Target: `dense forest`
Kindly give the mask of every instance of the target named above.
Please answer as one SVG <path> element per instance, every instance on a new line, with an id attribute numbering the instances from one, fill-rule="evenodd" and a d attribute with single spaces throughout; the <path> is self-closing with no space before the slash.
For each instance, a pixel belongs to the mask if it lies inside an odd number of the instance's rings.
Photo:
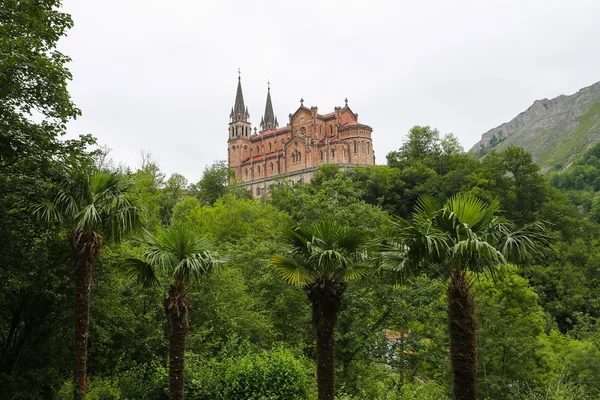
<path id="1" fill-rule="evenodd" d="M 59 2 L 15 1 L 2 1 L 0 35 L 0 212 L 0 398 L 13 399 L 169 399 L 307 399 L 328 398 L 327 386 L 334 388 L 336 399 L 439 399 L 450 398 L 517 399 L 595 399 L 600 397 L 600 352 L 600 144 L 588 150 L 563 171 L 544 176 L 526 151 L 515 146 L 480 159 L 463 151 L 456 138 L 426 126 L 415 126 L 387 157 L 387 164 L 341 171 L 336 165 L 323 165 L 308 185 L 273 185 L 269 196 L 253 200 L 244 188 L 228 185 L 229 172 L 224 161 L 205 167 L 201 181 L 191 184 L 180 173 L 167 177 L 148 153 L 137 168 L 117 166 L 91 135 L 64 141 L 66 123 L 81 113 L 68 97 L 68 57 L 56 51 L 56 42 L 73 23 L 68 15 L 57 11 Z M 462 318 L 470 324 L 473 371 L 457 370 L 454 336 Z M 463 373 L 471 372 L 476 392 L 470 397 L 456 394 Z M 462 309 L 473 307 L 472 315 L 456 316 L 457 281 L 466 292 Z M 510 256 L 520 242 L 526 251 Z"/>

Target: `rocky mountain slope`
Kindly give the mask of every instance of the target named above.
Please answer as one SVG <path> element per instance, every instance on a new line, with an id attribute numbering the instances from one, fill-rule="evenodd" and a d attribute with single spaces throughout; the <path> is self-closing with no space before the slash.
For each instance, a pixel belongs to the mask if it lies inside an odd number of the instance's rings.
<path id="1" fill-rule="evenodd" d="M 564 169 L 578 155 L 600 141 L 600 81 L 590 86 L 582 89 L 572 95 L 562 95 L 550 100 L 546 99 L 536 101 L 525 111 L 519 114 L 512 120 L 488 131 L 482 135 L 481 141 L 475 144 L 471 150 L 481 156 L 493 149 L 502 150 L 511 145 L 520 146 L 532 153 L 534 161 L 540 165 L 543 171 Z"/>

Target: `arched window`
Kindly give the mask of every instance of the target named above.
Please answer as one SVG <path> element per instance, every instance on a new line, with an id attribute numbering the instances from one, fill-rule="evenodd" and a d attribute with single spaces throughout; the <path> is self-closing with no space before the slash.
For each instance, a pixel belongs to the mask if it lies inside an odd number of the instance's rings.
<path id="1" fill-rule="evenodd" d="M 270 166 L 271 168 L 271 172 L 275 171 L 274 170 L 274 165 L 271 161 Z"/>
<path id="2" fill-rule="evenodd" d="M 296 157 L 295 153 L 292 153 L 292 163 L 295 163 L 296 161 Z"/>
<path id="3" fill-rule="evenodd" d="M 361 147 L 361 151 L 364 155 L 365 151 L 365 143 L 363 142 L 361 142 L 362 146 Z"/>
<path id="4" fill-rule="evenodd" d="M 368 142 L 366 143 L 367 149 L 367 154 L 370 154 L 369 143 Z"/>
<path id="5" fill-rule="evenodd" d="M 273 150 L 272 149 L 272 145 L 269 141 L 269 151 Z"/>
<path id="6" fill-rule="evenodd" d="M 333 132 L 333 126 L 330 126 L 330 134 L 334 133 Z"/>
<path id="7" fill-rule="evenodd" d="M 346 160 L 346 149 L 344 146 L 343 151 L 343 160 Z"/>
<path id="8" fill-rule="evenodd" d="M 249 172 L 247 168 L 245 170 L 245 175 L 247 179 Z"/>
<path id="9" fill-rule="evenodd" d="M 332 159 L 335 159 L 335 149 L 332 149 L 331 151 Z"/>
<path id="10" fill-rule="evenodd" d="M 323 151 L 321 151 L 320 154 L 320 160 L 323 161 L 324 155 Z"/>
<path id="11" fill-rule="evenodd" d="M 355 140 L 353 143 L 353 151 L 355 155 L 357 152 L 357 143 Z"/>
<path id="12" fill-rule="evenodd" d="M 297 161 L 300 162 L 302 158 L 301 155 L 300 151 L 299 153 L 298 151 L 297 157 Z"/>
<path id="13" fill-rule="evenodd" d="M 257 174 L 260 175 L 260 166 L 257 166 Z"/>

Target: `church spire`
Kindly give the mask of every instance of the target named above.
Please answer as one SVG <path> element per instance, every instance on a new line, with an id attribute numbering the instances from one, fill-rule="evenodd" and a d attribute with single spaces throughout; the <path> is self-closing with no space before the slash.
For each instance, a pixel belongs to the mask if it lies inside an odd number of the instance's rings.
<path id="1" fill-rule="evenodd" d="M 246 106 L 245 108 L 244 102 L 241 84 L 241 74 L 238 68 L 238 82 L 236 96 L 234 105 L 231 117 L 233 122 L 242 121 L 247 122 L 248 118 L 249 118 L 249 114 Z"/>
<path id="2" fill-rule="evenodd" d="M 270 92 L 270 82 L 268 82 L 268 90 L 264 116 L 263 116 L 261 120 L 261 130 L 265 131 L 266 130 L 276 129 L 278 127 L 277 120 L 274 115 L 271 97 Z"/>

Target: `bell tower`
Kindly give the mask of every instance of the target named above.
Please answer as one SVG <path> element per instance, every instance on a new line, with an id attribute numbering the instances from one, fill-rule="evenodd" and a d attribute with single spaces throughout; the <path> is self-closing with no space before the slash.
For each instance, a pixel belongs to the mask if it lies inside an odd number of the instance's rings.
<path id="1" fill-rule="evenodd" d="M 229 141 L 241 138 L 249 139 L 251 135 L 251 125 L 248 120 L 250 116 L 247 108 L 244 104 L 244 102 L 241 84 L 241 75 L 238 70 L 238 83 L 235 101 L 230 114 L 229 133 Z"/>
<path id="2" fill-rule="evenodd" d="M 230 178 L 231 183 L 242 181 L 242 177 L 240 163 L 249 155 L 250 149 L 251 125 L 249 121 L 250 116 L 247 108 L 244 103 L 241 82 L 241 74 L 238 68 L 238 83 L 234 106 L 231 108 L 229 127 L 228 150 L 228 164 L 230 169 L 234 171 L 234 177 Z"/>

